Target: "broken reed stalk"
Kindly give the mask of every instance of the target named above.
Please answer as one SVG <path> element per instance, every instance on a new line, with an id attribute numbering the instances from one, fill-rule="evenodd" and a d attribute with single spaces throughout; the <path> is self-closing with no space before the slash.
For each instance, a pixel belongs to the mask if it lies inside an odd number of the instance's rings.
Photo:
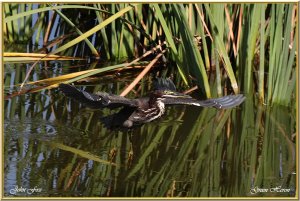
<path id="1" fill-rule="evenodd" d="M 136 85 L 147 73 L 151 68 L 158 60 L 166 51 L 167 50 L 164 50 L 154 58 L 145 68 L 135 79 L 120 95 L 121 96 L 126 96 Z"/>

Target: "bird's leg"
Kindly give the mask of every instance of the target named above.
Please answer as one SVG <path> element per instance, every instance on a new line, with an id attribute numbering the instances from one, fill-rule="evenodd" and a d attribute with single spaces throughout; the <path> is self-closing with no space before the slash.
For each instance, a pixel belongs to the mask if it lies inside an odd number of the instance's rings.
<path id="1" fill-rule="evenodd" d="M 133 134 L 133 130 L 132 129 L 128 129 L 127 132 L 127 136 L 129 137 L 129 141 L 132 145 Z"/>
<path id="2" fill-rule="evenodd" d="M 117 144 L 119 143 L 113 143 L 111 144 L 116 144 L 110 149 L 109 154 L 109 156 L 110 162 L 114 162 L 115 160 L 116 155 L 118 151 L 118 149 L 116 145 Z M 113 139 L 111 140 L 117 141 L 118 134 L 119 132 L 114 131 L 115 134 Z"/>
<path id="3" fill-rule="evenodd" d="M 127 132 L 127 133 L 129 137 L 130 149 L 128 153 L 127 166 L 129 168 L 131 167 L 133 159 L 134 152 L 133 151 L 133 145 L 132 141 L 133 143 L 132 139 L 133 135 L 133 130 L 131 129 L 130 128 Z"/>
<path id="4" fill-rule="evenodd" d="M 109 158 L 111 163 L 113 163 L 115 160 L 116 155 L 118 150 L 116 149 L 118 148 L 114 147 L 110 149 L 109 154 Z"/>

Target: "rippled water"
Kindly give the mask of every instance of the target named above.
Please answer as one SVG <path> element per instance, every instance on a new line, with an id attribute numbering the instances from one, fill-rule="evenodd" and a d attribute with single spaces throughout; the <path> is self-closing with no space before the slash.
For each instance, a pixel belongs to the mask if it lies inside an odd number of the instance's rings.
<path id="1" fill-rule="evenodd" d="M 4 190 L 5 196 L 35 196 L 40 197 L 47 196 L 125 197 L 151 197 L 184 196 L 192 197 L 249 196 L 260 196 L 264 197 L 277 196 L 295 197 L 296 170 L 295 159 L 295 135 L 296 131 L 295 108 L 291 107 L 265 106 L 258 106 L 254 95 L 248 95 L 245 103 L 238 107 L 230 110 L 221 110 L 180 106 L 169 108 L 163 118 L 129 131 L 114 131 L 108 130 L 99 122 L 100 117 L 110 114 L 109 110 L 102 111 L 89 109 L 74 101 L 68 99 L 55 89 L 48 92 L 44 91 L 37 93 L 18 96 L 5 101 L 4 144 Z M 99 90 L 108 91 L 119 94 L 126 81 L 110 79 L 103 82 L 90 85 L 81 84 L 77 86 L 92 92 L 97 84 Z M 145 95 L 150 88 L 149 79 L 145 79 L 138 95 Z M 135 97 L 133 93 L 128 97 Z"/>

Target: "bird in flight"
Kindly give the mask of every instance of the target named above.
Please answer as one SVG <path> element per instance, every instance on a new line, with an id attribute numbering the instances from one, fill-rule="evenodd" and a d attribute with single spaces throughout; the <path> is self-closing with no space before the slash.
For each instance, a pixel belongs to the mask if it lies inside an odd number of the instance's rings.
<path id="1" fill-rule="evenodd" d="M 189 105 L 201 107 L 214 107 L 218 109 L 225 109 L 234 107 L 240 105 L 245 99 L 244 95 L 241 94 L 237 95 L 230 95 L 219 98 L 203 100 L 197 100 L 188 95 L 176 91 L 176 88 L 171 79 L 157 78 L 154 82 L 153 91 L 148 96 L 131 99 L 116 95 L 104 92 L 90 93 L 78 89 L 72 85 L 64 84 L 60 84 L 59 88 L 66 96 L 79 102 L 89 107 L 98 109 L 107 108 L 112 109 L 122 108 L 119 111 L 111 115 L 101 118 L 101 120 L 105 125 L 107 127 L 111 129 L 116 128 L 130 128 L 150 122 L 159 118 L 165 113 L 166 107 L 177 105 Z"/>

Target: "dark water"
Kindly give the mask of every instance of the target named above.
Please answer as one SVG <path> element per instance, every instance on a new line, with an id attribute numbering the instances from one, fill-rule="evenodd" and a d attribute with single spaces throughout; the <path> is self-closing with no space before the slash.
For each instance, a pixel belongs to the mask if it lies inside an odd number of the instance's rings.
<path id="1" fill-rule="evenodd" d="M 265 105 L 259 106 L 254 94 L 249 94 L 245 103 L 235 109 L 225 110 L 180 106 L 169 108 L 163 118 L 130 131 L 109 131 L 99 122 L 100 117 L 110 114 L 109 110 L 95 110 L 87 108 L 76 102 L 66 98 L 56 89 L 46 91 L 14 97 L 5 101 L 4 118 L 4 195 L 12 197 L 18 196 L 57 197 L 83 196 L 90 197 L 157 197 L 176 196 L 199 197 L 244 197 L 249 196 L 258 197 L 294 197 L 296 181 L 296 145 L 295 141 L 296 125 L 295 107 L 269 106 Z M 96 82 L 76 84 L 81 88 L 91 92 L 100 90 L 119 94 L 132 79 L 112 76 L 98 77 Z M 5 69 L 5 94 L 15 89 L 10 85 L 22 82 L 25 73 L 21 68 L 23 64 L 6 64 Z M 37 70 L 33 76 L 37 79 L 47 75 L 56 76 L 64 73 L 60 64 L 55 64 L 50 71 Z M 151 87 L 151 78 L 147 76 L 137 90 L 137 96 L 145 95 Z M 132 92 L 128 97 L 136 97 Z"/>

